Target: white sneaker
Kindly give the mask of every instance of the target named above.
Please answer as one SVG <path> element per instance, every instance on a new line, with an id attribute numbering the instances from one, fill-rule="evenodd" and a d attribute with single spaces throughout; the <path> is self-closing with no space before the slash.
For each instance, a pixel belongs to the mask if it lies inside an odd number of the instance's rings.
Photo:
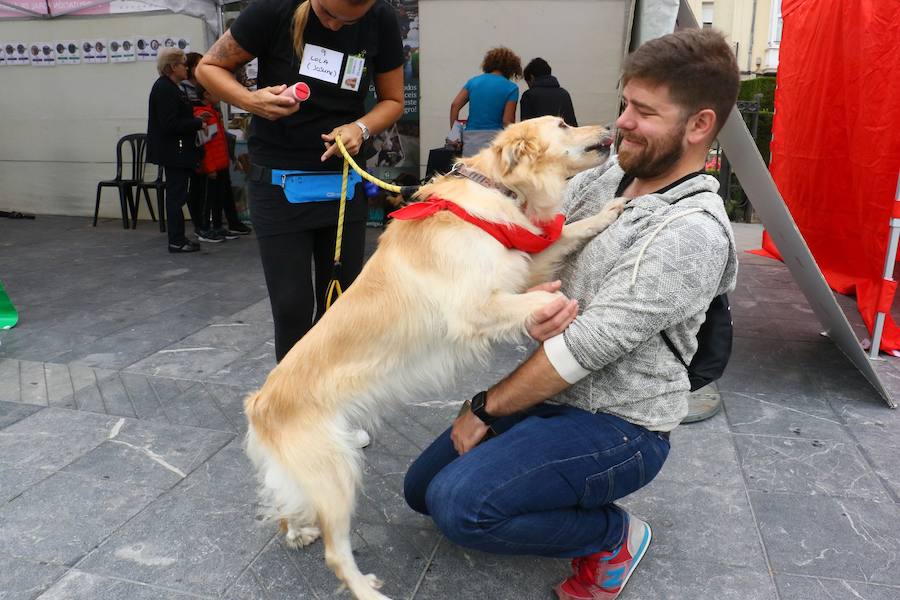
<path id="1" fill-rule="evenodd" d="M 364 448 L 368 447 L 371 443 L 371 437 L 364 429 L 358 429 L 353 432 L 354 439 L 357 447 L 360 448 Z"/>

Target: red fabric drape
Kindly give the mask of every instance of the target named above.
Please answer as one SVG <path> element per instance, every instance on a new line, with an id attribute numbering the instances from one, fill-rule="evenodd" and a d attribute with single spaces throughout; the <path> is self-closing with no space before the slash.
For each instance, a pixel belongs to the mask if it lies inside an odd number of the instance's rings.
<path id="1" fill-rule="evenodd" d="M 858 308 L 871 334 L 877 304 L 885 302 L 882 279 L 900 162 L 900 0 L 782 0 L 783 34 L 780 46 L 770 171 L 791 213 L 830 286 L 838 293 L 856 295 Z M 900 350 L 900 329 L 888 315 L 882 340 L 883 351 Z M 762 253 L 781 259 L 771 239 L 764 232 Z"/>

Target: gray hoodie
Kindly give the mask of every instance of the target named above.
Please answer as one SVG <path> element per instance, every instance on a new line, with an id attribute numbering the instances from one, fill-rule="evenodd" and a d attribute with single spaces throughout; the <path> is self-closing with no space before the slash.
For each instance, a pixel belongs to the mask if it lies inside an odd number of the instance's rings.
<path id="1" fill-rule="evenodd" d="M 571 386 L 550 400 L 591 411 L 609 413 L 652 430 L 668 431 L 676 427 L 687 413 L 689 383 L 686 370 L 662 340 L 660 333 L 663 329 L 688 363 L 696 351 L 696 336 L 712 298 L 735 288 L 737 261 L 733 232 L 719 195 L 717 180 L 709 175 L 698 175 L 661 194 L 650 194 L 630 199 L 618 220 L 591 241 L 565 264 L 560 275 L 563 293 L 579 302 L 580 314 L 564 333 L 544 343 L 549 360 Z M 614 158 L 605 164 L 577 175 L 568 185 L 564 208 L 569 223 L 594 214 L 613 198 L 624 173 Z"/>

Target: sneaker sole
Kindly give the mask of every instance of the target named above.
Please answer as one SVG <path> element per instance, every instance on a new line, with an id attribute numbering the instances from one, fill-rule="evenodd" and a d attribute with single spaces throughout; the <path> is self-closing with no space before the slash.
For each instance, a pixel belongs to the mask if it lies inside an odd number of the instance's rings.
<path id="1" fill-rule="evenodd" d="M 632 555 L 633 559 L 632 567 L 619 587 L 619 591 L 613 596 L 608 596 L 608 598 L 613 599 L 617 598 L 622 592 L 633 574 L 636 570 L 638 565 L 646 553 L 652 538 L 652 531 L 648 523 L 642 521 L 646 527 L 644 535 L 635 554 Z M 573 596 L 563 591 L 562 586 L 565 582 L 555 585 L 553 590 L 559 600 L 591 600 L 597 596 L 581 599 Z"/>
<path id="2" fill-rule="evenodd" d="M 198 236 L 198 241 L 206 243 L 221 243 L 225 241 L 224 239 L 210 239 Z"/>
<path id="3" fill-rule="evenodd" d="M 648 523 L 642 521 L 645 527 L 645 533 L 635 554 L 632 555 L 633 562 L 632 567 L 620 586 L 619 593 L 620 594 L 633 574 L 636 570 L 638 565 L 646 553 L 652 538 L 652 531 Z M 635 517 L 631 517 L 630 518 L 635 519 Z"/>

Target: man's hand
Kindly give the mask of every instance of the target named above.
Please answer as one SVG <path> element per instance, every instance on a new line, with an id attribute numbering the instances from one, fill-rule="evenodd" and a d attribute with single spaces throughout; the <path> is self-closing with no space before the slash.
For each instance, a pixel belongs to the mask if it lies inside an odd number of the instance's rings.
<path id="1" fill-rule="evenodd" d="M 458 454 L 462 455 L 469 451 L 482 441 L 489 431 L 489 427 L 482 422 L 478 417 L 469 410 L 465 410 L 454 422 L 451 433 L 451 439 Z"/>
<path id="2" fill-rule="evenodd" d="M 325 145 L 326 150 L 320 158 L 323 162 L 333 155 L 339 154 L 339 149 L 336 143 L 334 143 L 335 137 L 340 134 L 342 142 L 350 155 L 355 156 L 359 151 L 362 145 L 363 140 L 362 129 L 354 123 L 350 123 L 337 127 L 328 134 L 322 134 L 321 137 Z"/>
<path id="3" fill-rule="evenodd" d="M 282 84 L 277 86 L 272 86 L 260 89 L 252 93 L 252 99 L 247 108 L 251 113 L 273 121 L 292 114 L 299 110 L 299 104 L 295 99 L 285 96 L 278 95 L 288 86 Z"/>
<path id="4" fill-rule="evenodd" d="M 530 336 L 537 341 L 542 342 L 563 332 L 578 314 L 578 304 L 576 300 L 570 300 L 563 295 L 533 313 L 530 320 L 527 330 Z M 528 290 L 529 291 L 545 291 L 553 293 L 558 291 L 561 286 L 561 281 L 557 280 L 552 282 L 543 283 Z"/>

